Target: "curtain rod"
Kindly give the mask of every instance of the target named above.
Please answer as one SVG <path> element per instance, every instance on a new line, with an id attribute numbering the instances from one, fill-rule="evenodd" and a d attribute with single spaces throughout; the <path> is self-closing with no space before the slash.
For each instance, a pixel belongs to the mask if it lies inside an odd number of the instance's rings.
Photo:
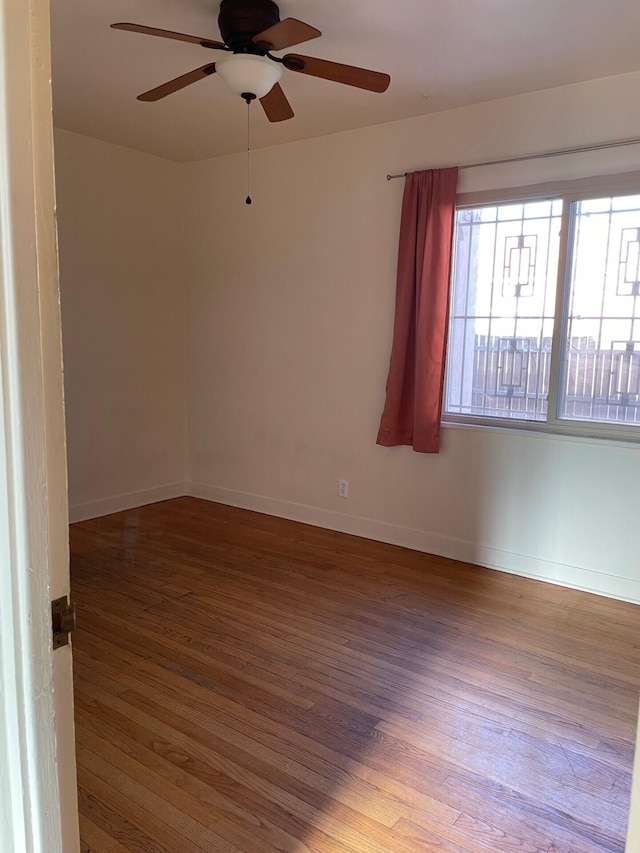
<path id="1" fill-rule="evenodd" d="M 559 156 L 594 151 L 640 144 L 640 138 L 635 138 L 624 140 L 604 143 L 581 147 L 562 149 L 554 151 L 545 152 L 540 154 L 526 155 L 489 161 L 479 162 L 463 165 L 458 167 L 460 170 L 513 163 Z M 406 177 L 408 172 L 396 174 L 387 174 L 387 181 L 399 178 Z"/>

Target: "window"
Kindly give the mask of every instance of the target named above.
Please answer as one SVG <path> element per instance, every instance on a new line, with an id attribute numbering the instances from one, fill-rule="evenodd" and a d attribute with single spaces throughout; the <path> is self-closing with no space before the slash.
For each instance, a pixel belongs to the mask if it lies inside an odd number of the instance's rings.
<path id="1" fill-rule="evenodd" d="M 594 198 L 566 196 L 458 208 L 456 219 L 444 412 L 445 420 L 499 423 L 565 432 L 640 438 L 640 195 L 620 195 Z"/>

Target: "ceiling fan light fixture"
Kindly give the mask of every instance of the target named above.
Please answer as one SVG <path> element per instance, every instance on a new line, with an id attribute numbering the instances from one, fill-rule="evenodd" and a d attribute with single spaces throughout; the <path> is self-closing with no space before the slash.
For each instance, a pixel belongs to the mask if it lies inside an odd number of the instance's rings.
<path id="1" fill-rule="evenodd" d="M 268 94 L 276 83 L 280 80 L 282 73 L 282 66 L 264 56 L 252 54 L 237 53 L 224 56 L 216 62 L 216 71 L 235 94 L 242 96 L 249 93 L 259 99 Z"/>

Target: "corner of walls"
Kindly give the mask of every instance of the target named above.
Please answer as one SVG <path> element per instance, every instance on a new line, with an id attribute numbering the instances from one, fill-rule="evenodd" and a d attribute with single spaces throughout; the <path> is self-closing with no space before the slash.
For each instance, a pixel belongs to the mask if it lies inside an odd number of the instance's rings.
<path id="1" fill-rule="evenodd" d="M 190 485 L 184 480 L 130 493 L 120 494 L 109 497 L 69 505 L 69 523 L 74 523 L 96 518 L 158 502 L 184 496 L 190 494 Z"/>
<path id="2" fill-rule="evenodd" d="M 189 475 L 189 439 L 187 386 L 188 382 L 187 345 L 188 338 L 187 319 L 187 309 L 189 296 L 190 266 L 190 260 L 187 248 L 187 229 L 189 206 L 189 194 L 184 179 L 186 164 L 173 162 L 175 186 L 176 210 L 179 221 L 179 236 L 176 247 L 178 277 L 181 292 L 180 313 L 181 332 L 180 347 L 181 373 L 181 434 L 177 449 L 182 479 L 186 485 Z"/>

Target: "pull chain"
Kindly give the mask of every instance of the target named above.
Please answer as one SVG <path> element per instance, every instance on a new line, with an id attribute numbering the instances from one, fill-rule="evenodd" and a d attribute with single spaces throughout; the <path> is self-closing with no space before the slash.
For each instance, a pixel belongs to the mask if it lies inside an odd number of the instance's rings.
<path id="1" fill-rule="evenodd" d="M 247 182 L 248 194 L 245 201 L 247 205 L 252 205 L 251 190 L 251 175 L 250 152 L 250 113 L 251 99 L 247 98 L 246 100 L 247 106 Z"/>

